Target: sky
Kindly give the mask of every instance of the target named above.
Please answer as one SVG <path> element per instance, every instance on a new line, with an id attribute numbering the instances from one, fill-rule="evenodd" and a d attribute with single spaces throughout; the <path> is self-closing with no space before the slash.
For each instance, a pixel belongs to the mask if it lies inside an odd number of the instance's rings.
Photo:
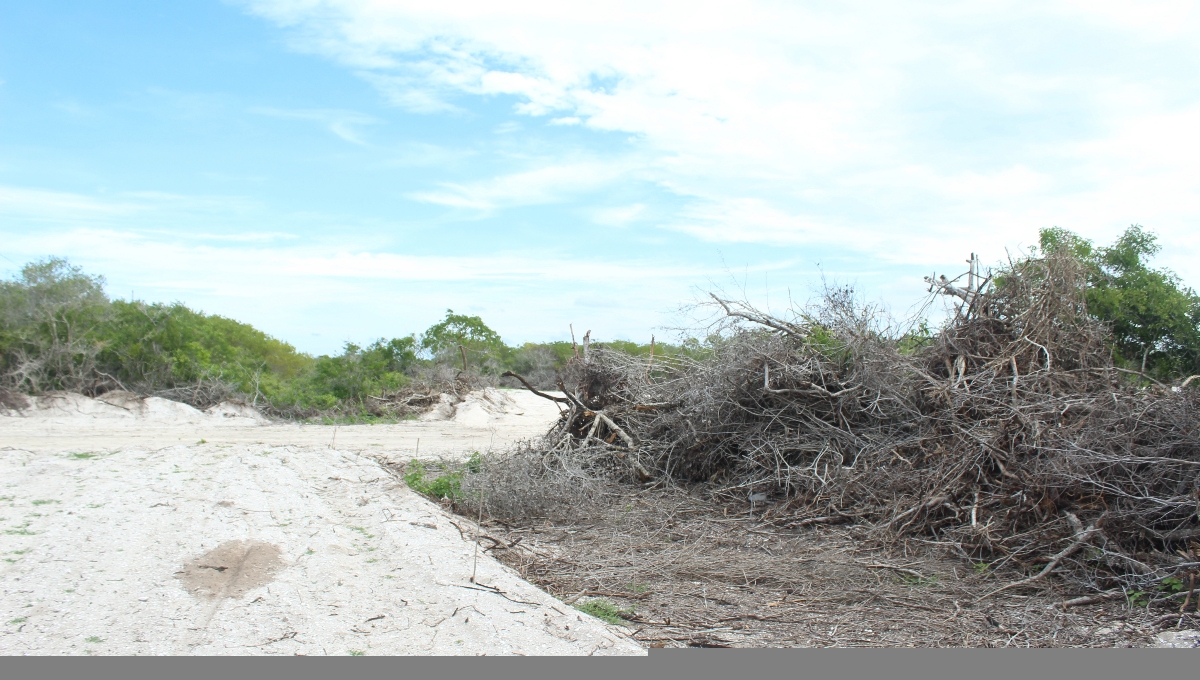
<path id="1" fill-rule="evenodd" d="M 509 343 L 565 339 L 591 329 L 595 339 L 660 340 L 690 321 L 678 310 L 715 289 L 775 311 L 806 301 L 825 283 L 849 284 L 902 317 L 927 295 L 923 275 L 962 272 L 972 251 L 990 265 L 1029 251 L 1042 227 L 1061 226 L 1104 244 L 1135 222 L 1157 234 L 1164 251 L 1153 262 L 1200 286 L 1200 7 L 1191 2 L 700 2 L 427 2 L 348 0 L 108 2 L 0 2 L 0 274 L 11 276 L 26 262 L 57 255 L 105 277 L 112 297 L 172 302 L 245 321 L 310 353 L 335 353 L 344 344 L 419 332 L 453 311 L 480 316 Z"/>

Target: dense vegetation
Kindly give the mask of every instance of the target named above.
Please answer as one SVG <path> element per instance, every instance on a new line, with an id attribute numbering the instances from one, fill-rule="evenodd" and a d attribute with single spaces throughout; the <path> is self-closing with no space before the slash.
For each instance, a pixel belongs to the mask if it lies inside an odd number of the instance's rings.
<path id="1" fill-rule="evenodd" d="M 195 311 L 183 305 L 109 299 L 104 290 L 104 278 L 86 273 L 63 259 L 53 258 L 25 265 L 14 279 L 0 282 L 0 389 L 30 394 L 63 389 L 94 394 L 116 389 L 175 397 L 202 406 L 234 395 L 282 414 L 328 412 L 348 416 L 365 413 L 364 399 L 399 389 L 439 368 L 461 370 L 490 381 L 511 369 L 544 387 L 553 387 L 556 373 L 575 352 L 571 342 L 533 343 L 509 347 L 481 318 L 452 312 L 421 334 L 378 340 L 364 346 L 348 342 L 336 356 L 311 356 L 244 323 Z M 635 353 L 649 353 L 650 347 L 622 341 L 611 346 Z M 683 349 L 659 344 L 654 349 L 657 354 L 676 354 Z"/>

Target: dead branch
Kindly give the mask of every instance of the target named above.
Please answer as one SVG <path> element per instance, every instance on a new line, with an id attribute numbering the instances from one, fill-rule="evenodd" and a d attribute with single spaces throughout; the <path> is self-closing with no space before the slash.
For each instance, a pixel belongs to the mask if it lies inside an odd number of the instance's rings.
<path id="1" fill-rule="evenodd" d="M 541 392 L 535 388 L 522 376 L 511 371 L 507 371 L 500 376 L 503 377 L 511 377 L 515 378 L 523 384 L 527 390 L 540 397 L 559 403 L 570 403 L 570 400 L 564 397 L 557 397 Z"/>

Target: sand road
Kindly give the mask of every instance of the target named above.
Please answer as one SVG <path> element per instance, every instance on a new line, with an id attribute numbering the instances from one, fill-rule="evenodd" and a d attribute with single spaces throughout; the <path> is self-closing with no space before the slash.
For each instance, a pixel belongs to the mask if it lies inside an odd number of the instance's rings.
<path id="1" fill-rule="evenodd" d="M 472 525 L 408 490 L 379 461 L 412 457 L 419 436 L 422 457 L 502 446 L 516 438 L 540 434 L 557 413 L 553 404 L 523 392 L 465 401 L 444 420 L 336 428 L 331 427 L 265 424 L 251 412 L 231 406 L 202 414 L 178 403 L 149 400 L 109 404 L 76 396 L 38 402 L 24 412 L 0 417 L 0 654 L 645 654 L 624 632 L 564 605 L 475 547 Z"/>

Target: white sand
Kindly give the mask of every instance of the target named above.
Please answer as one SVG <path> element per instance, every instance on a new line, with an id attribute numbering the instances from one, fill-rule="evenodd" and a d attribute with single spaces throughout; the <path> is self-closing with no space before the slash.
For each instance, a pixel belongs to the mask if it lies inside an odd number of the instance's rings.
<path id="1" fill-rule="evenodd" d="M 253 413 L 229 404 L 208 414 L 166 400 L 90 400 L 77 396 L 41 401 L 22 415 L 0 415 L 0 605 L 0 654 L 552 654 L 644 654 L 624 633 L 557 601 L 481 551 L 473 584 L 476 548 L 470 524 L 411 492 L 376 461 L 411 457 L 420 436 L 422 457 L 502 446 L 516 438 L 541 434 L 557 414 L 554 405 L 522 391 L 474 396 L 443 420 L 338 428 L 333 449 L 334 427 L 267 424 Z M 208 566 L 206 553 L 233 541 L 254 541 L 278 551 L 278 565 L 266 576 L 230 562 Z M 219 591 L 188 592 L 186 569 L 230 585 Z"/>
<path id="2" fill-rule="evenodd" d="M 367 452 L 392 460 L 409 461 L 419 451 L 421 458 L 462 455 L 500 447 L 517 439 L 542 436 L 559 413 L 555 404 L 523 390 L 491 390 L 472 394 L 456 407 L 447 404 L 418 420 L 396 424 L 328 426 L 268 422 L 248 407 L 223 404 L 204 413 L 184 404 L 151 397 L 138 405 L 121 393 L 96 399 L 70 394 L 33 399 L 29 409 L 0 416 L 0 446 L 40 451 L 114 451 L 134 446 L 152 449 L 181 444 L 196 444 L 202 439 L 209 443 L 275 446 L 332 446 L 341 450 Z"/>

